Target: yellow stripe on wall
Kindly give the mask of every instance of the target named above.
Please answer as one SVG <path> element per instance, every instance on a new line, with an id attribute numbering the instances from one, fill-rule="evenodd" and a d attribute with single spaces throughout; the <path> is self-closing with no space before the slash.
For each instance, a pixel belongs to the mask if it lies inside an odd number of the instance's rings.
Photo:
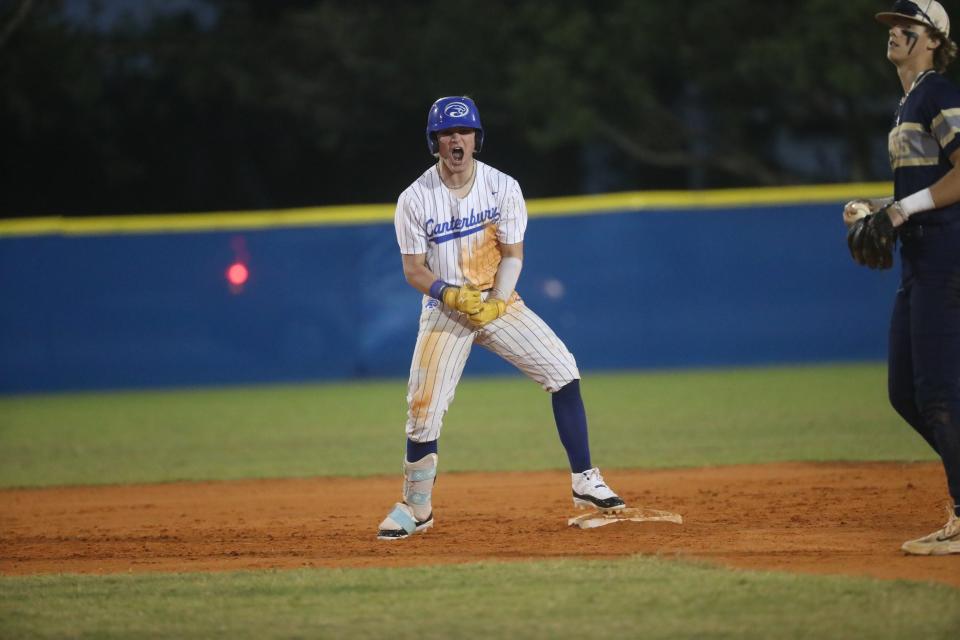
<path id="1" fill-rule="evenodd" d="M 253 211 L 82 217 L 46 217 L 0 220 L 0 236 L 140 234 L 244 230 L 384 223 L 393 221 L 395 204 L 336 206 Z M 892 195 L 892 183 L 850 183 L 829 185 L 706 190 L 698 191 L 643 191 L 527 200 L 528 213 L 532 217 L 599 214 L 614 211 L 636 211 L 673 209 L 727 208 L 842 202 L 855 198 L 878 198 Z"/>
<path id="2" fill-rule="evenodd" d="M 639 211 L 657 209 L 679 209 L 749 207 L 768 205 L 810 204 L 837 202 L 844 202 L 856 198 L 875 198 L 891 196 L 893 191 L 892 183 L 851 183 L 831 185 L 704 190 L 630 192 L 599 195 L 527 200 L 528 212 L 532 215 L 570 215 L 616 211 Z"/>

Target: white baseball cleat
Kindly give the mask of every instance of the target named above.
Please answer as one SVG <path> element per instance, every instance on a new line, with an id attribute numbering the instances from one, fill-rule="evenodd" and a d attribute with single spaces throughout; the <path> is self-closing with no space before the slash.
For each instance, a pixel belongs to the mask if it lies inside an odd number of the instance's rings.
<path id="1" fill-rule="evenodd" d="M 574 506 L 581 509 L 594 508 L 603 511 L 617 511 L 622 509 L 626 506 L 623 500 L 612 491 L 605 483 L 598 468 L 594 468 L 581 472 L 572 474 L 573 496 Z"/>
<path id="2" fill-rule="evenodd" d="M 426 531 L 433 526 L 433 516 L 432 512 L 423 520 L 416 519 L 410 506 L 404 503 L 397 503 L 388 516 L 379 525 L 377 538 L 381 540 L 396 540 L 406 538 L 415 533 Z"/>
<path id="3" fill-rule="evenodd" d="M 944 555 L 960 553 L 960 519 L 955 515 L 953 505 L 947 506 L 948 514 L 948 521 L 942 528 L 924 537 L 906 542 L 902 545 L 901 549 L 908 554 L 915 555 Z"/>

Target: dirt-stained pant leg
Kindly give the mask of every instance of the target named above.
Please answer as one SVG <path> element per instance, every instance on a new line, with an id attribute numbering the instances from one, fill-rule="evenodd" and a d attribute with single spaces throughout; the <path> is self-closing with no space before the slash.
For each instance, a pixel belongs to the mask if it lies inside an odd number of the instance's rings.
<path id="1" fill-rule="evenodd" d="M 428 442 L 439 438 L 443 418 L 452 401 L 474 340 L 475 330 L 463 314 L 445 308 L 434 300 L 427 299 L 420 317 L 420 327 L 410 369 L 407 399 L 408 406 L 407 437 L 415 442 Z"/>
<path id="2" fill-rule="evenodd" d="M 470 324 L 466 316 L 428 302 L 421 315 L 419 332 L 410 370 L 407 400 L 408 404 L 407 437 L 416 442 L 427 442 L 439 438 L 443 418 L 453 399 L 472 346 L 475 342 L 507 360 L 549 392 L 556 392 L 580 376 L 574 357 L 563 343 L 543 320 L 527 307 L 521 299 L 509 306 L 504 316 L 479 329 Z"/>
<path id="3" fill-rule="evenodd" d="M 518 300 L 509 306 L 506 314 L 482 328 L 477 335 L 476 343 L 502 357 L 539 384 L 548 392 L 556 392 L 572 381 L 581 378 L 574 357 L 565 345 L 542 319 L 526 306 L 522 300 Z"/>

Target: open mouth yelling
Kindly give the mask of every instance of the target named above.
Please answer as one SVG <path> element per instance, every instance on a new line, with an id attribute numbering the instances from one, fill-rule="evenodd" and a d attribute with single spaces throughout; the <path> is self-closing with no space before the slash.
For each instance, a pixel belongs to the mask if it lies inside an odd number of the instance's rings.
<path id="1" fill-rule="evenodd" d="M 463 147 L 459 146 L 454 146 L 451 151 L 452 158 L 457 162 L 461 162 L 464 157 L 464 151 Z"/>

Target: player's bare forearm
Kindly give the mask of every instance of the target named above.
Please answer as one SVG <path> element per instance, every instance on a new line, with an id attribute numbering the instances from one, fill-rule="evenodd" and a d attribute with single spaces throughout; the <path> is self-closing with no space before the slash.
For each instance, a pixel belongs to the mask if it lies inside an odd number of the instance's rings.
<path id="1" fill-rule="evenodd" d="M 422 293 L 429 295 L 431 285 L 437 280 L 437 276 L 427 267 L 426 260 L 426 254 L 401 254 L 405 279 L 410 285 Z"/>

